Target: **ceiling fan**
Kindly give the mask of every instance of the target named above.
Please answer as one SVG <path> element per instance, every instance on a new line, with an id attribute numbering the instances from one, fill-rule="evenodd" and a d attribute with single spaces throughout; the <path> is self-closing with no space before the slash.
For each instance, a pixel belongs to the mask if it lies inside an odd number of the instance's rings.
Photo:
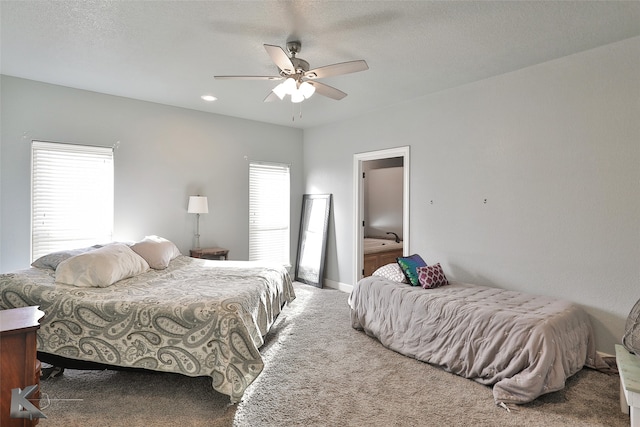
<path id="1" fill-rule="evenodd" d="M 348 95 L 340 90 L 315 80 L 317 79 L 362 71 L 369 69 L 365 60 L 357 60 L 333 64 L 309 70 L 309 63 L 305 60 L 295 56 L 301 51 L 301 43 L 297 41 L 291 41 L 286 44 L 289 55 L 279 46 L 264 44 L 265 49 L 279 70 L 279 76 L 214 76 L 215 79 L 256 80 L 284 80 L 267 95 L 263 102 L 270 102 L 278 99 L 282 100 L 286 95 L 290 95 L 292 102 L 297 103 L 309 98 L 314 92 L 338 101 Z"/>

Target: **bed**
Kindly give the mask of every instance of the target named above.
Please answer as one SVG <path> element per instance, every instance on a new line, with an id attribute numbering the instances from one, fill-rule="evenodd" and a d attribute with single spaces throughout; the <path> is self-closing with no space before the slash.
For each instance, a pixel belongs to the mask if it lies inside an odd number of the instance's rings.
<path id="1" fill-rule="evenodd" d="M 264 364 L 258 350 L 263 343 L 263 339 L 286 303 L 292 302 L 295 296 L 290 278 L 284 267 L 253 262 L 204 260 L 182 256 L 177 253 L 160 269 L 145 267 L 142 272 L 103 287 L 56 283 L 61 277 L 62 263 L 56 268 L 32 268 L 0 275 L 0 309 L 37 305 L 45 312 L 37 338 L 38 351 L 74 360 L 184 374 L 191 377 L 210 376 L 214 390 L 230 396 L 232 402 L 239 402 L 246 388 L 262 371 Z M 82 283 L 76 274 L 73 280 Z"/>
<path id="2" fill-rule="evenodd" d="M 501 406 L 531 402 L 540 395 L 563 389 L 566 379 L 586 366 L 594 368 L 606 368 L 606 364 L 596 352 L 592 328 L 586 312 L 576 305 L 560 300 L 489 287 L 453 282 L 429 290 L 374 275 L 363 279 L 355 285 L 349 299 L 352 326 L 379 340 L 383 345 L 397 352 L 440 367 L 449 372 L 492 386 L 495 403 Z"/>

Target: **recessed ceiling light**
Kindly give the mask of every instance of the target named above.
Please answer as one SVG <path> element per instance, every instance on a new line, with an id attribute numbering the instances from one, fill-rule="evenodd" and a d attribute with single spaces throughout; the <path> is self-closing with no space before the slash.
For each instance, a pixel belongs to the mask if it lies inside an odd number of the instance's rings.
<path id="1" fill-rule="evenodd" d="M 214 96 L 210 95 L 205 95 L 201 96 L 202 99 L 209 102 L 215 101 L 218 99 Z"/>

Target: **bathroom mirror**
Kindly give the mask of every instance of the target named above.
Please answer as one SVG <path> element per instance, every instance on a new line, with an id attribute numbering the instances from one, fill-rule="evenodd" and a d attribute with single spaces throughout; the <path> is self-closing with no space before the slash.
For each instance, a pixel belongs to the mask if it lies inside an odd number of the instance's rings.
<path id="1" fill-rule="evenodd" d="M 331 202 L 331 194 L 315 195 L 304 194 L 303 197 L 296 267 L 294 280 L 321 288 L 323 276 L 326 250 L 327 232 Z"/>

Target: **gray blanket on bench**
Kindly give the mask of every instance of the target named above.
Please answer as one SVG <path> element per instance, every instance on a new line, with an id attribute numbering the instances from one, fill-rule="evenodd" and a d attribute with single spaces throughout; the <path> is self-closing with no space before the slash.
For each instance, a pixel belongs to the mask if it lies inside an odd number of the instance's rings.
<path id="1" fill-rule="evenodd" d="M 588 314 L 577 305 L 561 300 L 482 286 L 459 283 L 428 290 L 375 277 L 366 277 L 355 286 L 349 299 L 352 326 L 376 338 L 385 346 L 400 353 L 443 368 L 448 371 L 487 385 L 492 385 L 495 403 L 520 404 L 532 401 L 540 395 L 562 389 L 566 379 L 585 366 L 599 368 L 607 365 L 596 352 L 593 331 Z"/>

